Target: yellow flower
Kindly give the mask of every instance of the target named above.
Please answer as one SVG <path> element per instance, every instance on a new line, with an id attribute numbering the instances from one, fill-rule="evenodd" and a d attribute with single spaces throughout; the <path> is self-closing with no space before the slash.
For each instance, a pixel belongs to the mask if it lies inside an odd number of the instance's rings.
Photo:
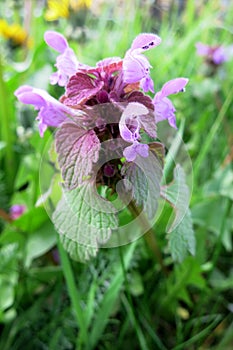
<path id="1" fill-rule="evenodd" d="M 27 41 L 28 36 L 27 32 L 18 24 L 13 24 L 9 25 L 5 20 L 1 19 L 0 20 L 0 35 L 6 39 L 10 40 L 17 46 L 25 45 L 26 43 L 28 46 L 28 39 Z"/>
<path id="2" fill-rule="evenodd" d="M 74 11 L 79 10 L 83 8 L 90 8 L 92 4 L 92 0 L 70 0 L 70 6 Z"/>
<path id="3" fill-rule="evenodd" d="M 63 18 L 68 18 L 70 14 L 70 9 L 74 11 L 77 11 L 83 8 L 90 8 L 91 4 L 92 4 L 92 0 L 48 0 L 48 8 L 45 14 L 45 19 L 49 21 L 58 20 L 56 19 Z"/>
<path id="4" fill-rule="evenodd" d="M 60 0 L 62 1 L 54 0 L 48 0 L 48 8 L 45 14 L 45 19 L 49 21 L 57 20 L 59 18 L 68 18 L 69 14 L 69 0 Z"/>

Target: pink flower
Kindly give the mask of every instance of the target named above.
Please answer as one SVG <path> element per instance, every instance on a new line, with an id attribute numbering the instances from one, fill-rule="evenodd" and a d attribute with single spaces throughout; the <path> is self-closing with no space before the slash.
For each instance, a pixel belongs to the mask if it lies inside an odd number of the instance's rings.
<path id="1" fill-rule="evenodd" d="M 10 216 L 12 220 L 16 220 L 17 219 L 21 216 L 23 215 L 23 214 L 26 210 L 26 206 L 17 204 L 16 204 L 12 206 L 11 205 L 10 212 Z"/>

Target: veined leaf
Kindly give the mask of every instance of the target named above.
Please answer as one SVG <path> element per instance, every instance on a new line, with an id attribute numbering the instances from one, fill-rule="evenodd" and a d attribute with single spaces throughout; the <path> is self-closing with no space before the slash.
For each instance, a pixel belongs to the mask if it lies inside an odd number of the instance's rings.
<path id="1" fill-rule="evenodd" d="M 84 262 L 97 254 L 98 249 L 101 244 L 107 241 L 110 237 L 112 229 L 116 229 L 118 226 L 118 222 L 115 208 L 107 201 L 98 195 L 92 183 L 87 183 L 81 187 L 71 190 L 72 191 L 63 190 L 63 196 L 56 209 L 53 215 L 53 221 L 57 230 L 61 236 L 61 241 L 64 247 L 73 259 Z"/>
<path id="2" fill-rule="evenodd" d="M 83 183 L 83 182 L 91 177 L 93 163 L 97 161 L 99 156 L 100 143 L 98 138 L 93 130 L 85 131 L 87 130 L 82 129 L 74 122 L 69 121 L 62 124 L 56 135 L 56 147 L 58 154 L 58 161 L 62 172 L 62 176 L 65 183 L 65 187 L 72 189 Z"/>
<path id="3" fill-rule="evenodd" d="M 186 180 L 184 171 L 180 165 L 177 165 L 174 171 L 174 181 L 169 185 L 162 187 L 161 191 L 161 195 L 164 199 L 170 203 L 174 210 L 175 218 L 170 219 L 167 227 L 168 235 L 168 239 L 172 257 L 176 261 L 182 262 L 188 253 L 195 254 L 195 237 L 192 224 L 192 220 L 190 210 L 188 209 L 189 201 L 189 189 L 186 184 Z"/>
<path id="4" fill-rule="evenodd" d="M 179 223 L 173 231 L 168 234 L 169 245 L 170 247 L 171 253 L 173 260 L 180 262 L 182 262 L 186 256 L 190 253 L 193 255 L 195 254 L 195 248 L 196 244 L 195 237 L 192 225 L 192 220 L 190 210 L 188 210 L 185 215 L 181 222 Z"/>
<path id="5" fill-rule="evenodd" d="M 150 153 L 149 157 L 145 158 L 137 156 L 135 163 L 128 163 L 122 168 L 122 173 L 129 182 L 130 183 L 125 182 L 127 191 L 132 190 L 133 196 L 138 206 L 143 208 L 149 219 L 152 219 L 155 215 L 158 205 L 157 201 L 160 195 L 160 182 L 162 177 L 163 157 L 164 152 L 163 145 L 159 143 L 154 143 L 150 145 Z"/>
<path id="6" fill-rule="evenodd" d="M 161 195 L 173 208 L 175 212 L 175 218 L 170 219 L 167 227 L 167 231 L 170 232 L 175 229 L 180 222 L 184 216 L 188 208 L 190 195 L 188 186 L 186 184 L 186 180 L 184 171 L 180 165 L 177 165 L 174 170 L 174 180 L 170 185 L 162 186 L 161 191 Z"/>

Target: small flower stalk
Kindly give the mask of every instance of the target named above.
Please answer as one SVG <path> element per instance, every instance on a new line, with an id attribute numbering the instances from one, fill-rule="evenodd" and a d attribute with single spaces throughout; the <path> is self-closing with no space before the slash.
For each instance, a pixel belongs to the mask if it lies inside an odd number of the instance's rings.
<path id="1" fill-rule="evenodd" d="M 157 204 L 153 205 L 153 200 L 157 200 L 159 193 L 159 184 L 162 177 L 162 170 L 164 154 L 163 146 L 157 139 L 157 124 L 167 119 L 169 126 L 177 129 L 175 113 L 175 108 L 169 96 L 184 91 L 189 79 L 183 77 L 170 80 L 163 85 L 160 91 L 155 93 L 154 83 L 150 75 L 152 67 L 146 55 L 147 51 L 156 48 L 161 42 L 161 37 L 151 33 L 144 33 L 137 36 L 123 58 L 119 57 L 106 58 L 96 63 L 94 68 L 78 61 L 74 52 L 69 46 L 65 38 L 59 33 L 52 31 L 46 31 L 44 38 L 47 44 L 58 53 L 55 66 L 56 70 L 50 78 L 51 84 L 57 84 L 64 88 L 64 93 L 58 101 L 45 91 L 32 86 L 22 86 L 16 90 L 15 95 L 21 103 L 33 105 L 38 112 L 39 131 L 42 138 L 48 127 L 58 128 L 55 135 L 55 142 L 58 160 L 63 180 L 63 200 L 58 205 L 53 218 L 56 227 L 63 237 L 63 244 L 69 251 L 71 242 L 77 240 L 80 260 L 84 260 L 95 254 L 99 246 L 110 239 L 112 232 L 118 228 L 115 206 L 106 196 L 102 198 L 93 189 L 100 186 L 110 189 L 112 193 L 118 193 L 120 188 L 117 183 L 121 180 L 121 198 L 128 202 L 133 201 L 140 207 L 146 209 L 148 218 L 154 216 L 153 207 L 156 212 Z M 64 214 L 65 202 L 71 208 L 77 199 L 76 223 L 78 227 L 71 238 L 64 226 L 64 222 L 70 214 Z M 147 181 L 147 198 L 149 192 L 154 193 L 150 200 L 146 199 L 140 188 Z M 80 208 L 80 200 L 86 204 Z M 61 223 L 60 219 L 62 215 L 66 215 Z M 80 252 L 80 245 L 86 248 Z M 126 180 L 132 182 L 130 187 Z M 70 253 L 74 258 L 73 249 Z M 87 247 L 92 247 L 91 252 Z M 90 209 L 85 209 L 85 205 Z"/>

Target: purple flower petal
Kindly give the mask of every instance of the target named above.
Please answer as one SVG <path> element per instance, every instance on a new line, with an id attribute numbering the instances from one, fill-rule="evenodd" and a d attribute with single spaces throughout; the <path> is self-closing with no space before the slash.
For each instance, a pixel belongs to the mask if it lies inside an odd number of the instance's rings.
<path id="1" fill-rule="evenodd" d="M 212 61 L 215 65 L 219 65 L 223 63 L 229 59 L 230 57 L 229 53 L 227 48 L 219 45 L 220 46 L 214 46 L 206 45 L 202 43 L 198 42 L 197 44 L 196 42 L 197 53 L 199 56 L 203 56 L 207 58 L 208 61 Z"/>
<path id="2" fill-rule="evenodd" d="M 147 144 L 143 144 L 136 142 L 130 146 L 126 147 L 123 152 L 124 157 L 125 157 L 128 162 L 134 161 L 137 155 L 139 155 L 145 158 L 149 156 L 149 147 Z"/>
<path id="3" fill-rule="evenodd" d="M 44 39 L 47 44 L 47 45 L 51 47 L 57 51 L 62 54 L 69 46 L 67 42 L 67 41 L 63 35 L 55 31 L 46 31 L 44 35 Z"/>
<path id="4" fill-rule="evenodd" d="M 123 152 L 124 157 L 125 157 L 128 162 L 134 161 L 137 155 L 137 153 L 135 149 L 134 145 L 132 145 L 127 147 L 126 147 Z"/>
<path id="5" fill-rule="evenodd" d="M 66 40 L 63 35 L 54 31 L 47 31 L 44 36 L 46 43 L 61 54 L 57 57 L 55 66 L 57 67 L 57 72 L 53 73 L 50 78 L 51 85 L 57 84 L 60 86 L 66 86 L 68 79 L 76 73 L 79 67 L 86 67 L 78 62 L 75 54 L 73 50 L 69 46 Z"/>
<path id="6" fill-rule="evenodd" d="M 161 98 L 166 97 L 172 94 L 175 94 L 179 92 L 183 92 L 186 85 L 187 85 L 188 81 L 188 79 L 186 78 L 177 78 L 172 80 L 171 80 L 164 84 L 161 90 Z"/>
<path id="7" fill-rule="evenodd" d="M 225 51 L 223 47 L 219 47 L 215 50 L 214 51 L 212 57 L 213 62 L 217 65 L 219 65 L 228 60 L 228 58 Z"/>
<path id="8" fill-rule="evenodd" d="M 150 65 L 148 60 L 145 56 L 141 55 L 132 55 L 131 52 L 128 52 L 125 57 L 123 61 L 123 66 L 124 82 L 129 83 L 133 83 L 137 82 L 146 77 L 149 73 Z"/>
<path id="9" fill-rule="evenodd" d="M 141 78 L 140 86 L 143 90 L 145 92 L 152 91 L 150 92 L 154 93 L 154 85 L 153 81 L 149 75 L 149 73 L 147 76 L 142 79 Z"/>
<path id="10" fill-rule="evenodd" d="M 197 54 L 200 56 L 207 56 L 209 53 L 210 48 L 209 46 L 199 42 L 197 43 L 196 44 Z"/>
<path id="11" fill-rule="evenodd" d="M 168 95 L 177 93 L 185 90 L 184 89 L 184 88 L 188 82 L 188 79 L 184 78 L 177 78 L 172 80 L 171 80 L 164 84 L 161 90 L 162 91 L 157 92 L 153 100 L 154 106 L 154 110 L 156 123 L 161 121 L 167 119 L 169 123 L 173 128 L 177 128 L 176 124 L 175 111 L 176 111 L 174 106 L 171 101 L 167 98 Z"/>
<path id="12" fill-rule="evenodd" d="M 12 220 L 16 220 L 17 219 L 21 216 L 22 216 L 26 209 L 26 206 L 24 205 L 14 204 L 16 205 L 12 205 L 10 209 L 10 216 Z"/>
<path id="13" fill-rule="evenodd" d="M 31 104 L 36 108 L 34 109 L 39 109 L 39 113 L 36 119 L 39 120 L 39 127 L 40 135 L 43 136 L 44 132 L 48 126 L 56 127 L 60 126 L 62 122 L 66 119 L 68 115 L 73 115 L 73 111 L 55 99 L 45 91 L 41 89 L 34 88 L 29 86 L 23 86 L 15 91 L 15 96 L 23 103 L 27 104 Z"/>
<path id="14" fill-rule="evenodd" d="M 176 111 L 174 106 L 170 100 L 166 97 L 162 99 L 155 102 L 155 115 L 156 123 L 166 119 L 171 119 L 174 115 L 175 111 Z"/>
<path id="15" fill-rule="evenodd" d="M 57 57 L 55 66 L 58 68 L 57 72 L 53 73 L 50 79 L 50 81 L 52 85 L 57 84 L 60 86 L 65 86 L 67 83 L 69 78 L 74 75 L 77 72 L 79 65 L 73 50 L 70 48 L 68 48 L 64 51 L 65 52 Z"/>
<path id="16" fill-rule="evenodd" d="M 134 83 L 141 81 L 141 88 L 146 92 L 150 91 L 154 92 L 154 88 L 152 79 L 150 77 L 149 73 L 151 67 L 148 60 L 142 53 L 160 44 L 162 40 L 157 35 L 149 33 L 145 33 L 137 36 L 133 42 L 130 49 L 126 53 L 125 57 L 123 61 L 123 78 L 124 82 L 129 84 Z"/>
<path id="17" fill-rule="evenodd" d="M 150 33 L 141 33 L 135 38 L 131 46 L 131 50 L 137 50 L 137 52 L 143 52 L 152 48 L 159 45 L 161 42 L 162 41 L 160 37 L 154 34 Z"/>
<path id="18" fill-rule="evenodd" d="M 141 115 L 145 115 L 148 114 L 148 110 L 145 106 L 141 104 L 136 102 L 133 102 L 128 104 L 123 113 L 120 120 L 119 124 L 119 128 L 121 136 L 125 141 L 129 142 L 133 142 L 139 139 L 140 135 L 139 134 L 140 125 L 139 118 L 137 118 Z"/>

